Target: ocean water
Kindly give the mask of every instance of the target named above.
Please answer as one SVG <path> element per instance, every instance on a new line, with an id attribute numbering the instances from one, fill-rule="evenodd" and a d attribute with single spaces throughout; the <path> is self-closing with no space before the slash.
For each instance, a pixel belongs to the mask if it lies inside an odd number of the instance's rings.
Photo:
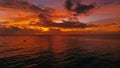
<path id="1" fill-rule="evenodd" d="M 54 36 L 51 35 L 47 36 L 0 36 L 0 68 L 120 68 L 120 38 L 116 36 L 66 36 Z"/>

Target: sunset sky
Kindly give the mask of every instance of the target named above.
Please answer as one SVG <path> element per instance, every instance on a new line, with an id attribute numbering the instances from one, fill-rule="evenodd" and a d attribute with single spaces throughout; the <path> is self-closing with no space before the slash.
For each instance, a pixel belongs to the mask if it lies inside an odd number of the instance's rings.
<path id="1" fill-rule="evenodd" d="M 5 27 L 10 28 L 8 27 L 15 26 L 21 28 L 19 29 L 28 28 L 29 25 L 29 28 L 41 29 L 38 25 L 42 20 L 46 21 L 44 20 L 46 19 L 40 19 L 40 17 L 44 18 L 44 16 L 48 19 L 56 23 L 61 23 L 62 20 L 68 20 L 67 17 L 69 17 L 70 14 L 75 15 L 76 15 L 79 21 L 83 23 L 86 23 L 91 24 L 91 22 L 95 22 L 99 23 L 99 21 L 102 21 L 108 19 L 118 19 L 115 21 L 119 20 L 120 16 L 120 0 L 5 0 L 0 0 L 0 28 L 5 25 Z M 68 24 L 64 23 L 60 26 L 67 27 L 68 27 Z M 118 27 L 116 28 L 116 24 L 115 26 L 111 26 L 108 28 L 115 27 L 115 28 L 112 29 L 115 30 L 120 27 Z M 71 7 L 69 2 L 68 3 L 66 2 L 69 1 L 72 2 L 72 7 Z M 31 24 L 35 24 L 35 26 L 31 26 Z M 67 3 L 69 5 L 66 8 L 66 5 Z M 54 24 L 50 24 L 50 26 L 54 25 Z M 56 25 L 55 23 L 55 26 L 60 25 L 59 24 Z M 49 23 L 48 21 L 47 26 Z M 69 9 L 70 6 L 71 8 Z M 77 6 L 78 5 L 80 6 Z M 118 22 L 119 24 L 119 21 Z"/>
<path id="2" fill-rule="evenodd" d="M 80 16 L 80 20 L 83 22 L 89 22 L 99 20 L 110 18 L 120 18 L 120 8 L 119 10 L 120 6 L 120 0 L 75 0 L 84 4 L 95 4 L 95 7 L 97 7 L 90 12 L 84 16 Z M 61 10 L 65 9 L 64 6 L 65 0 L 24 0 L 22 1 L 26 1 L 39 7 L 40 5 L 44 5 L 48 7 L 55 8 L 53 9 Z M 4 6 L 0 5 L 0 18 L 6 18 L 15 17 L 17 16 L 12 14 L 25 14 L 23 13 L 21 8 L 12 9 L 12 7 L 7 8 Z M 1 5 L 3 1 L 4 2 L 9 2 L 11 1 L 11 3 L 15 1 L 15 0 L 0 0 Z M 31 13 L 29 12 L 25 13 L 26 15 L 27 13 L 30 17 Z M 15 12 L 16 11 L 20 9 L 21 11 Z M 10 4 L 7 5 L 11 6 L 13 4 L 8 5 Z M 17 1 L 21 1 L 23 0 L 19 0 Z M 21 6 L 23 5 L 21 4 L 20 4 Z M 27 9 L 22 9 L 24 10 L 25 10 Z"/>
<path id="3" fill-rule="evenodd" d="M 81 19 L 81 21 L 85 22 L 89 22 L 103 19 L 112 18 L 120 18 L 120 8 L 119 10 L 120 6 L 120 0 L 77 0 L 77 1 L 81 2 L 80 1 L 85 4 L 91 4 L 91 3 L 95 4 L 96 8 L 88 15 L 90 16 L 84 16 L 86 17 L 82 16 L 80 17 Z M 41 4 L 43 4 L 47 6 L 52 7 L 52 8 L 60 10 L 60 9 L 64 9 L 64 4 L 65 0 L 26 0 L 29 2 L 34 4 L 38 6 Z"/>

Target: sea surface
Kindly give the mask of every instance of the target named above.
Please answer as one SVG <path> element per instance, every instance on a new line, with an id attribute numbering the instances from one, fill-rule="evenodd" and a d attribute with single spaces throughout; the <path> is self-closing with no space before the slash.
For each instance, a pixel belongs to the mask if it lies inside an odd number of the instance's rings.
<path id="1" fill-rule="evenodd" d="M 55 36 L 49 35 L 47 36 L 0 36 L 0 68 L 120 68 L 120 37 L 118 36 L 73 36 L 61 35 Z"/>

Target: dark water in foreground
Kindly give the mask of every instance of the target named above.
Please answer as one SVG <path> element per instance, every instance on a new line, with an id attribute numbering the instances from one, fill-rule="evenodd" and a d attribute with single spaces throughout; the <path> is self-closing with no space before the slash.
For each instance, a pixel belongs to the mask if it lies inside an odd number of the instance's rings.
<path id="1" fill-rule="evenodd" d="M 0 68 L 120 68 L 120 38 L 119 38 L 112 36 L 108 37 L 102 36 L 101 37 L 95 36 L 0 36 Z"/>

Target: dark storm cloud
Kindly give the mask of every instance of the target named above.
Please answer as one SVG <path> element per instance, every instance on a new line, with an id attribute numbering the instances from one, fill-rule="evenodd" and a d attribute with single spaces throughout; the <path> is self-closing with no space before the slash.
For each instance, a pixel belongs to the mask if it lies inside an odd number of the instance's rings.
<path id="1" fill-rule="evenodd" d="M 65 8 L 70 11 L 73 11 L 80 14 L 83 13 L 85 13 L 94 8 L 95 6 L 91 4 L 89 5 L 81 4 L 80 1 L 70 0 L 66 0 L 65 3 Z"/>
<path id="2" fill-rule="evenodd" d="M 19 9 L 23 11 L 26 11 L 39 12 L 43 10 L 38 7 L 25 1 L 21 0 L 0 0 L 0 7 L 8 8 Z"/>
<path id="3" fill-rule="evenodd" d="M 40 14 L 39 17 L 41 20 L 41 21 L 45 22 L 41 24 L 42 23 L 37 23 L 37 25 L 40 25 L 50 27 L 58 27 L 71 28 L 83 28 L 88 27 L 88 25 L 84 23 L 80 22 L 71 22 L 70 20 L 68 21 L 64 21 L 63 19 L 63 23 L 57 23 L 51 21 L 51 19 L 50 21 L 48 17 L 42 14 Z M 94 8 L 94 5 L 86 5 L 79 3 L 81 2 L 76 2 L 80 0 L 73 1 L 75 0 L 66 0 L 65 3 L 65 8 L 69 11 L 77 12 L 75 13 L 78 14 L 78 15 L 82 13 L 85 13 Z M 62 6 L 62 5 L 61 4 L 61 6 Z"/>
<path id="4" fill-rule="evenodd" d="M 70 0 L 66 0 L 65 4 L 65 8 L 68 10 L 71 10 L 73 5 L 73 4 Z"/>

